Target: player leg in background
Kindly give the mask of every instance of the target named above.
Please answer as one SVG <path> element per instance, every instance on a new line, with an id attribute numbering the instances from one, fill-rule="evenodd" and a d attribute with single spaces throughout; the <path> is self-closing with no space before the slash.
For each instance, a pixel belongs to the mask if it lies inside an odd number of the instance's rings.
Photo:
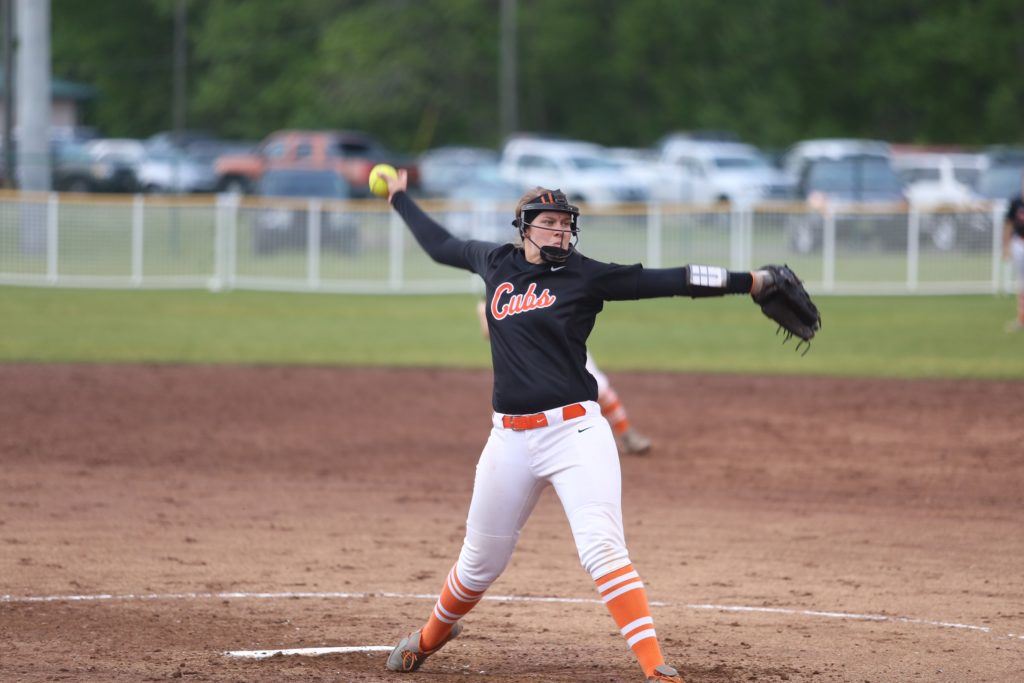
<path id="1" fill-rule="evenodd" d="M 1007 331 L 1024 331 L 1024 239 L 1014 236 L 1010 242 L 1010 254 L 1013 265 L 1014 274 L 1016 281 L 1015 283 L 1017 291 L 1017 314 L 1016 319 L 1007 326 Z"/>
<path id="2" fill-rule="evenodd" d="M 517 542 L 519 535 L 547 482 L 537 478 L 531 473 L 525 433 L 494 427 L 478 463 L 464 542 L 458 559 L 447 576 L 433 610 L 424 626 L 399 643 L 388 660 L 388 668 L 397 671 L 415 671 L 424 659 L 442 646 L 461 629 L 459 622 L 482 598 L 484 593 L 505 569 Z M 409 654 L 410 644 L 415 652 Z"/>
<path id="3" fill-rule="evenodd" d="M 551 481 L 567 515 L 583 567 L 591 576 L 603 601 L 648 679 L 660 681 L 681 681 L 674 669 L 665 665 L 655 629 L 644 585 L 630 558 L 625 543 L 621 510 L 621 472 L 613 435 L 607 422 L 595 414 L 554 427 L 546 437 L 558 441 L 544 450 L 550 460 Z M 537 474 L 545 475 L 544 463 L 538 463 Z"/>
<path id="4" fill-rule="evenodd" d="M 651 447 L 650 439 L 636 431 L 631 425 L 626 411 L 616 391 L 611 386 L 607 377 L 596 365 L 592 356 L 588 350 L 586 368 L 596 380 L 598 385 L 598 401 L 601 407 L 602 413 L 608 421 L 624 452 L 630 454 L 642 454 L 648 452 Z"/>

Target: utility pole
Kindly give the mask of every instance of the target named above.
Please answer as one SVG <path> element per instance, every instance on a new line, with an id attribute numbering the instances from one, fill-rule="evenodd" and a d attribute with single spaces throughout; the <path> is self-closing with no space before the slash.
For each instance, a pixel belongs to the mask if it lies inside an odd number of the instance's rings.
<path id="1" fill-rule="evenodd" d="M 175 147 L 172 176 L 172 190 L 176 193 L 182 193 L 181 170 L 181 156 L 184 152 L 184 134 L 186 122 L 186 78 L 187 56 L 187 0 L 177 0 L 174 19 L 173 72 L 173 107 L 172 114 L 173 138 Z M 176 204 L 172 210 L 171 225 L 169 236 L 171 250 L 176 255 L 181 253 L 181 232 L 179 208 Z"/>
<path id="2" fill-rule="evenodd" d="M 500 88 L 499 98 L 500 106 L 500 127 L 503 140 L 518 129 L 517 111 L 518 109 L 517 94 L 517 13 L 516 0 L 501 0 L 501 19 L 500 23 L 501 45 Z"/>
<path id="3" fill-rule="evenodd" d="M 17 0 L 15 15 L 18 32 L 17 76 L 16 100 L 18 184 L 23 190 L 47 191 L 51 189 L 50 136 L 51 112 L 50 12 L 50 0 Z"/>
<path id="4" fill-rule="evenodd" d="M 14 68 L 14 19 L 13 4 L 14 0 L 2 0 L 2 20 L 3 24 L 2 51 L 4 87 L 3 100 L 3 185 L 10 188 L 15 186 L 15 156 L 13 132 L 14 120 L 14 93 L 15 89 Z"/>
<path id="5" fill-rule="evenodd" d="M 50 23 L 50 0 L 17 0 L 15 15 L 17 30 L 16 114 L 17 150 L 17 185 L 22 190 L 44 192 L 51 190 L 51 156 L 50 152 L 51 102 Z M 48 245 L 48 220 L 47 203 L 36 200 L 26 200 L 21 203 L 20 220 L 20 247 L 23 254 L 37 256 L 47 253 L 48 246 L 56 249 L 55 245 Z"/>
<path id="6" fill-rule="evenodd" d="M 182 145 L 186 119 L 186 79 L 187 57 L 187 0 L 177 0 L 175 11 L 173 60 L 173 119 L 172 123 L 175 145 Z"/>

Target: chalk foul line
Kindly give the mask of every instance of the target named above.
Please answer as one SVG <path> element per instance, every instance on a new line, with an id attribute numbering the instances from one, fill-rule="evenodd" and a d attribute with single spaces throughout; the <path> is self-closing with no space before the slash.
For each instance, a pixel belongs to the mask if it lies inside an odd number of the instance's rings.
<path id="1" fill-rule="evenodd" d="M 229 599 L 350 599 L 379 598 L 398 599 L 437 600 L 438 594 L 397 593 L 393 592 L 188 592 L 180 593 L 106 594 L 24 596 L 0 595 L 0 603 L 96 602 L 101 601 L 139 601 Z M 790 608 L 708 604 L 679 604 L 651 601 L 651 606 L 670 607 L 681 607 L 685 609 L 742 613 L 765 613 L 808 617 L 912 624 L 993 634 L 991 627 L 901 616 Z M 602 604 L 601 599 L 503 595 L 485 595 L 483 600 L 501 602 L 523 602 L 577 604 Z M 252 651 L 238 651 L 253 653 L 270 653 L 263 656 L 270 657 L 278 653 L 303 654 L 307 650 L 319 650 L 324 648 L 307 648 L 302 652 L 290 653 L 280 650 Z M 992 634 L 1000 637 L 1024 641 L 1024 634 L 1009 633 L 1004 635 Z M 386 646 L 366 646 L 374 649 L 356 649 L 347 651 L 377 651 L 381 648 L 390 649 Z M 238 656 L 256 656 L 251 654 Z"/>

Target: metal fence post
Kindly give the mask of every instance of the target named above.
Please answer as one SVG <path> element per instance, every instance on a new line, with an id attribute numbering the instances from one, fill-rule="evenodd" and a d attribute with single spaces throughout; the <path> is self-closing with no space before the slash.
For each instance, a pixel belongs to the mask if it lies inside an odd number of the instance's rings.
<path id="1" fill-rule="evenodd" d="M 228 260 L 228 204 L 225 200 L 227 195 L 219 194 L 215 196 L 214 213 L 214 258 L 213 271 L 208 288 L 212 291 L 219 291 L 223 289 L 227 280 Z"/>
<path id="2" fill-rule="evenodd" d="M 660 268 L 662 265 L 662 229 L 663 229 L 661 204 L 651 200 L 647 205 L 647 267 L 654 268 Z"/>
<path id="3" fill-rule="evenodd" d="M 403 250 L 404 227 L 401 219 L 397 212 L 390 211 L 389 234 L 389 286 L 392 291 L 398 291 L 402 289 L 403 283 L 404 255 Z"/>
<path id="4" fill-rule="evenodd" d="M 916 291 L 918 287 L 919 273 L 919 252 L 920 230 L 920 211 L 912 205 L 908 213 L 907 272 L 907 287 L 910 292 Z"/>
<path id="5" fill-rule="evenodd" d="M 310 289 L 318 289 L 320 284 L 320 270 L 321 236 L 322 229 L 321 218 L 322 202 L 316 198 L 308 201 L 307 212 L 307 284 Z"/>
<path id="6" fill-rule="evenodd" d="M 225 281 L 228 288 L 232 288 L 236 285 L 237 275 L 238 251 L 238 224 L 240 201 L 239 195 L 229 193 L 226 197 L 226 204 L 228 208 L 227 225 L 226 266 Z"/>
<path id="7" fill-rule="evenodd" d="M 131 276 L 132 284 L 137 287 L 141 286 L 143 279 L 144 231 L 144 200 L 143 195 L 137 194 L 133 196 L 132 211 L 132 238 L 131 249 L 132 259 Z"/>
<path id="8" fill-rule="evenodd" d="M 730 269 L 735 271 L 742 270 L 742 217 L 740 211 L 733 205 L 729 212 L 729 259 Z"/>
<path id="9" fill-rule="evenodd" d="M 1002 277 L 1002 243 L 1003 221 L 1007 207 L 1004 201 L 993 203 L 991 216 L 992 224 L 991 279 L 991 287 L 994 294 L 1010 291 L 1007 280 Z"/>
<path id="10" fill-rule="evenodd" d="M 741 270 L 750 270 L 754 268 L 753 259 L 753 251 L 754 211 L 753 207 L 748 207 L 744 212 L 744 219 L 743 242 Z"/>
<path id="11" fill-rule="evenodd" d="M 823 231 L 822 267 L 823 277 L 823 290 L 830 292 L 835 290 L 836 238 L 836 222 L 835 209 L 831 204 L 825 207 Z"/>
<path id="12" fill-rule="evenodd" d="M 57 284 L 59 277 L 58 269 L 59 257 L 59 234 L 58 223 L 59 197 L 57 193 L 52 192 L 48 195 L 46 215 L 46 223 L 47 281 L 52 284 Z"/>

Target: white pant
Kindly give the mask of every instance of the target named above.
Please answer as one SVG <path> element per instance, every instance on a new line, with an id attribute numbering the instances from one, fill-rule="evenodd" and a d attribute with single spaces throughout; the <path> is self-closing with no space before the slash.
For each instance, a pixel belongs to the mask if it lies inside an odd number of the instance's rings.
<path id="1" fill-rule="evenodd" d="M 1017 288 L 1019 292 L 1024 292 L 1024 239 L 1016 235 L 1012 235 L 1010 242 L 1010 253 L 1015 275 Z"/>
<path id="2" fill-rule="evenodd" d="M 586 360 L 586 369 L 595 379 L 597 383 L 599 397 L 608 390 L 610 383 L 606 375 L 597 367 L 592 355 L 588 349 Z"/>
<path id="3" fill-rule="evenodd" d="M 544 489 L 552 484 L 566 513 L 583 567 L 595 579 L 630 563 L 624 537 L 621 509 L 621 475 L 614 437 L 596 402 L 582 402 L 587 411 L 585 416 L 561 422 L 561 408 L 548 412 L 550 426 L 520 431 L 502 428 L 500 415 L 494 415 L 494 426 L 478 463 L 464 542 L 457 564 L 459 579 L 472 591 L 484 591 L 495 581 L 507 565 L 522 529 Z"/>

